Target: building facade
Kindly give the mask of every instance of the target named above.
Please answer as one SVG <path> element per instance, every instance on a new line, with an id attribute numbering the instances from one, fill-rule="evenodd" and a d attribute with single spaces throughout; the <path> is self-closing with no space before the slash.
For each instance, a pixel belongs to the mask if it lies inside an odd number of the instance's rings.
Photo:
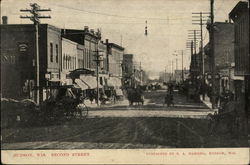
<path id="1" fill-rule="evenodd" d="M 3 25 L 0 25 L 1 31 L 1 67 L 2 97 L 9 97 L 19 99 L 27 98 L 34 99 L 34 94 L 36 74 L 36 68 L 35 61 L 36 57 L 35 40 L 35 26 L 31 24 L 7 24 Z M 47 87 L 50 86 L 59 85 L 60 81 L 60 75 L 61 39 L 61 34 L 60 29 L 50 25 L 46 24 L 39 24 L 39 59 L 40 81 L 40 99 L 43 100 L 47 97 L 48 93 L 46 92 Z"/>
<path id="2" fill-rule="evenodd" d="M 122 78 L 122 65 L 124 50 L 124 48 L 114 43 L 108 43 L 108 52 L 109 68 L 109 73 L 111 76 L 116 77 Z"/>
<path id="3" fill-rule="evenodd" d="M 134 74 L 133 69 L 133 54 L 124 54 L 123 57 L 122 67 L 123 73 L 123 81 L 122 81 L 124 86 L 127 87 L 131 87 L 133 84 L 132 85 L 133 81 L 133 72 Z"/>
<path id="4" fill-rule="evenodd" d="M 215 22 L 214 25 L 214 57 L 215 65 L 216 93 L 219 94 L 223 93 L 225 90 L 229 90 L 234 93 L 234 79 L 237 77 L 234 77 L 232 73 L 234 72 L 234 24 L 230 22 L 226 21 L 224 22 Z M 205 56 L 204 60 L 205 66 L 205 70 L 207 81 L 205 82 L 210 83 L 211 83 L 211 70 L 212 72 L 211 64 L 210 47 L 210 43 L 208 43 L 204 48 L 204 52 Z"/>
<path id="5" fill-rule="evenodd" d="M 99 54 L 101 55 L 100 58 L 101 59 L 100 64 L 100 72 L 104 73 L 105 74 L 109 73 L 108 72 L 108 64 L 109 66 L 107 55 L 107 47 L 106 43 L 105 43 L 102 41 L 101 40 L 98 44 L 98 46 Z"/>
<path id="6" fill-rule="evenodd" d="M 237 3 L 237 4 L 232 10 L 229 14 L 230 19 L 232 19 L 234 23 L 234 33 L 235 39 L 234 44 L 235 52 L 234 50 L 235 66 L 235 70 L 234 75 L 240 77 L 241 77 L 241 79 L 236 81 L 235 79 L 235 89 L 236 99 L 239 103 L 239 105 L 237 109 L 241 117 L 242 124 L 241 128 L 243 132 L 247 132 L 249 130 L 248 126 L 250 118 L 250 65 L 249 67 L 250 62 L 249 37 L 249 14 L 250 16 L 249 9 L 249 2 L 243 1 L 241 1 Z"/>
<path id="7" fill-rule="evenodd" d="M 228 90 L 232 90 L 230 91 L 234 92 L 234 81 L 231 72 L 234 72 L 234 25 L 233 23 L 223 22 L 215 22 L 214 24 L 215 28 L 214 33 L 214 47 L 215 67 L 216 71 L 220 76 L 219 82 L 220 88 L 220 93 L 221 93 L 227 89 Z"/>
<path id="8" fill-rule="evenodd" d="M 63 37 L 84 46 L 83 51 L 83 65 L 82 63 L 83 68 L 88 69 L 94 70 L 96 68 L 95 57 L 98 46 L 98 42 L 99 42 L 101 38 L 101 34 L 98 30 L 96 33 L 93 29 L 88 30 L 90 29 L 86 26 L 85 25 L 84 30 L 70 29 L 63 29 L 62 32 Z"/>
<path id="9" fill-rule="evenodd" d="M 61 69 L 61 80 L 63 84 L 67 85 L 71 85 L 72 83 L 68 78 L 67 80 L 67 75 L 72 71 L 76 69 L 78 69 L 78 60 L 77 56 L 78 52 L 77 46 L 79 45 L 77 43 L 72 41 L 65 38 L 62 38 L 62 55 L 61 60 L 62 58 Z"/>

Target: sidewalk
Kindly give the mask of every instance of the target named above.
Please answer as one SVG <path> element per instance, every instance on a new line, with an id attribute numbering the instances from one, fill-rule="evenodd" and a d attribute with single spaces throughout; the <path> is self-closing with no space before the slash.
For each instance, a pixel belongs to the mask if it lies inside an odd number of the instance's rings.
<path id="1" fill-rule="evenodd" d="M 107 108 L 116 106 L 120 107 L 120 106 L 124 107 L 129 105 L 129 101 L 126 99 L 122 99 L 124 100 L 118 101 L 117 100 L 115 104 L 111 103 L 101 104 L 98 106 L 94 100 L 91 104 L 90 100 L 85 100 L 85 102 L 84 102 L 87 107 L 96 109 L 97 107 L 97 109 L 102 108 Z"/>

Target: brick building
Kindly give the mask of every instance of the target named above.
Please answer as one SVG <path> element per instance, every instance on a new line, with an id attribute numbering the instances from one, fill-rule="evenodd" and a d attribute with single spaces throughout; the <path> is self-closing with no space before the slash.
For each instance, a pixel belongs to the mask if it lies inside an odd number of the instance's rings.
<path id="1" fill-rule="evenodd" d="M 107 43 L 108 45 L 108 53 L 109 67 L 109 71 L 110 75 L 113 75 L 111 76 L 122 78 L 122 65 L 121 65 L 123 60 L 124 48 L 114 43 Z"/>
<path id="2" fill-rule="evenodd" d="M 215 22 L 214 25 L 214 53 L 216 80 L 216 91 L 218 94 L 223 92 L 225 89 L 230 90 L 234 93 L 234 79 L 237 78 L 231 75 L 234 71 L 234 24 L 227 21 L 223 22 Z M 205 73 L 207 74 L 211 74 L 211 66 L 210 49 L 209 42 L 205 47 L 204 49 L 205 55 L 204 61 L 205 65 Z"/>
<path id="3" fill-rule="evenodd" d="M 234 23 L 234 33 L 235 39 L 234 44 L 235 52 L 234 50 L 235 66 L 235 70 L 234 75 L 242 78 L 241 80 L 235 81 L 235 86 L 236 100 L 240 103 L 238 107 L 239 114 L 242 114 L 241 119 L 241 120 L 243 124 L 245 120 L 245 127 L 244 125 L 241 127 L 243 131 L 241 132 L 244 132 L 244 130 L 248 131 L 247 128 L 250 118 L 250 69 L 249 64 L 250 66 L 250 62 L 249 37 L 249 13 L 249 2 L 243 1 L 241 1 L 237 3 L 237 4 L 232 10 L 229 14 L 230 19 L 232 19 Z"/>
<path id="4" fill-rule="evenodd" d="M 215 68 L 217 73 L 219 73 L 220 77 L 220 92 L 221 92 L 226 89 L 233 91 L 234 91 L 234 85 L 233 81 L 234 77 L 231 76 L 231 72 L 235 71 L 234 70 L 234 27 L 233 23 L 223 22 L 215 22 L 214 24 L 215 28 L 214 33 L 214 46 L 215 64 Z"/>
<path id="5" fill-rule="evenodd" d="M 61 67 L 61 80 L 63 84 L 71 85 L 73 83 L 68 80 L 70 79 L 67 79 L 67 75 L 72 71 L 76 69 L 78 69 L 78 60 L 77 56 L 78 52 L 78 48 L 77 50 L 78 45 L 77 43 L 67 39 L 63 38 L 62 39 L 62 55 L 61 60 L 62 58 Z"/>
<path id="6" fill-rule="evenodd" d="M 84 46 L 83 51 L 83 64 L 80 64 L 78 63 L 79 66 L 83 66 L 83 68 L 88 69 L 94 70 L 96 68 L 96 64 L 95 61 L 94 61 L 98 43 L 101 38 L 101 36 L 100 32 L 94 32 L 94 30 L 93 29 L 89 30 L 90 29 L 86 26 L 85 25 L 84 30 L 70 29 L 63 29 L 62 32 L 62 36 L 65 38 L 75 42 L 79 44 Z"/>
<path id="7" fill-rule="evenodd" d="M 0 25 L 1 35 L 1 91 L 3 97 L 7 97 L 19 99 L 28 98 L 34 99 L 34 90 L 36 70 L 35 61 L 36 56 L 35 43 L 35 26 L 31 24 L 4 24 Z M 50 86 L 59 85 L 60 81 L 59 72 L 60 74 L 61 40 L 61 30 L 51 25 L 45 24 L 39 24 L 39 50 L 40 82 L 40 96 L 41 100 L 46 98 L 46 86 Z"/>

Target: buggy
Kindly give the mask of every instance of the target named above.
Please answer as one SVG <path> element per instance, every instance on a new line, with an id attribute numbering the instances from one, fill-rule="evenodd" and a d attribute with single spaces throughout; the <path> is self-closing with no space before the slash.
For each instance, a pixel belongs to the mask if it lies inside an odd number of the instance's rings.
<path id="1" fill-rule="evenodd" d="M 144 97 L 142 91 L 138 89 L 129 89 L 128 92 L 128 98 L 129 104 L 130 106 L 134 104 L 132 103 L 137 103 L 139 104 L 140 102 L 143 106 L 144 102 Z"/>

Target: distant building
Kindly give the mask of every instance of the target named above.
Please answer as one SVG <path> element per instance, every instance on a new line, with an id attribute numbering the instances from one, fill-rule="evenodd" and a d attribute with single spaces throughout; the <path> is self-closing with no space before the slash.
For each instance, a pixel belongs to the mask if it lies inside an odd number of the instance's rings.
<path id="1" fill-rule="evenodd" d="M 107 43 L 108 47 L 108 57 L 109 63 L 108 61 L 109 65 L 109 72 L 111 76 L 122 78 L 122 65 L 124 50 L 124 48 L 114 43 Z"/>
<path id="2" fill-rule="evenodd" d="M 100 41 L 98 45 L 98 50 L 101 52 L 99 52 L 101 56 L 100 59 L 101 59 L 100 64 L 100 72 L 107 74 L 108 72 L 108 67 L 109 63 L 108 62 L 107 47 L 106 43 L 105 43 L 102 41 Z"/>
<path id="3" fill-rule="evenodd" d="M 172 73 L 166 72 L 160 72 L 159 77 L 159 81 L 163 83 L 164 82 L 170 82 L 172 78 L 173 74 L 172 76 Z"/>
<path id="4" fill-rule="evenodd" d="M 188 78 L 189 74 L 189 70 L 184 69 L 183 71 L 181 70 L 175 70 L 174 73 L 172 80 L 176 82 L 177 83 L 183 82 L 182 81 L 182 72 L 183 74 L 183 79 L 184 81 Z"/>
<path id="5" fill-rule="evenodd" d="M 85 25 L 84 30 L 70 29 L 62 29 L 62 36 L 65 38 L 75 42 L 81 45 L 84 45 L 83 58 L 83 64 L 79 64 L 78 62 L 78 66 L 83 66 L 83 68 L 88 69 L 92 69 L 93 71 L 96 67 L 95 58 L 96 52 L 98 48 L 98 42 L 100 41 L 101 37 L 100 31 L 96 32 L 92 29 L 88 30 L 90 29 L 86 26 Z"/>
<path id="6" fill-rule="evenodd" d="M 19 99 L 25 98 L 29 98 L 34 99 L 34 92 L 36 69 L 35 60 L 36 56 L 35 43 L 35 26 L 32 24 L 6 24 L 0 25 L 1 37 L 1 89 L 2 97 L 7 97 Z M 46 90 L 46 86 L 50 86 L 59 85 L 60 83 L 59 75 L 60 71 L 61 43 L 61 31 L 59 28 L 46 24 L 39 24 L 39 51 L 40 59 L 39 57 L 40 79 L 40 98 L 41 100 L 47 98 Z"/>
<path id="7" fill-rule="evenodd" d="M 133 54 L 124 54 L 123 57 L 122 68 L 123 66 L 123 81 L 124 83 L 123 82 L 124 86 L 125 86 L 129 87 L 132 86 L 133 69 Z"/>

